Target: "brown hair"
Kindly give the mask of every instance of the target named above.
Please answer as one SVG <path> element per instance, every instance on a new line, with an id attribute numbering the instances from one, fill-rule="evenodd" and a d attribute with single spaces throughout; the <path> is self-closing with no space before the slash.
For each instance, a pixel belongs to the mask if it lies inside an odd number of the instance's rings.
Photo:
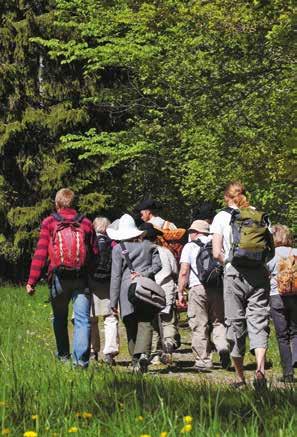
<path id="1" fill-rule="evenodd" d="M 224 198 L 227 204 L 230 200 L 234 203 L 234 204 L 240 208 L 249 207 L 249 203 L 246 197 L 245 192 L 245 188 L 243 184 L 239 181 L 233 181 L 229 183 L 225 189 L 224 194 Z"/>
<path id="2" fill-rule="evenodd" d="M 293 241 L 293 237 L 290 230 L 287 226 L 279 224 L 277 224 L 272 227 L 273 238 L 275 247 L 283 246 L 292 247 Z"/>
<path id="3" fill-rule="evenodd" d="M 55 200 L 56 205 L 57 209 L 63 208 L 67 208 L 71 207 L 74 199 L 74 192 L 71 190 L 67 188 L 62 188 L 56 193 Z"/>

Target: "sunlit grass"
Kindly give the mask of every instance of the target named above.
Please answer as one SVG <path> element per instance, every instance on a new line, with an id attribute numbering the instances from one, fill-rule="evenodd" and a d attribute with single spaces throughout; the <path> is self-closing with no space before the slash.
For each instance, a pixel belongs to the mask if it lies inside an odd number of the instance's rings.
<path id="1" fill-rule="evenodd" d="M 168 378 L 156 375 L 136 376 L 129 373 L 125 367 L 118 366 L 114 369 L 93 365 L 86 371 L 73 369 L 71 365 L 62 365 L 54 359 L 54 341 L 51 325 L 51 307 L 43 302 L 48 298 L 46 289 L 39 289 L 36 296 L 29 298 L 22 289 L 6 287 L 0 289 L 1 310 L 0 315 L 0 367 L 1 377 L 0 400 L 1 435 L 23 436 L 25 432 L 40 436 L 65 436 L 71 434 L 83 436 L 134 436 L 149 435 L 153 437 L 165 437 L 189 435 L 202 436 L 267 436 L 292 436 L 296 434 L 297 418 L 296 414 L 297 396 L 294 389 L 270 387 L 266 392 L 259 394 L 250 387 L 242 391 L 231 390 L 227 385 L 216 383 L 210 384 L 209 380 L 200 375 L 195 375 L 190 379 L 179 377 Z M 279 361 L 274 339 L 269 354 L 269 360 L 278 365 Z M 125 338 L 121 342 L 126 349 Z"/>

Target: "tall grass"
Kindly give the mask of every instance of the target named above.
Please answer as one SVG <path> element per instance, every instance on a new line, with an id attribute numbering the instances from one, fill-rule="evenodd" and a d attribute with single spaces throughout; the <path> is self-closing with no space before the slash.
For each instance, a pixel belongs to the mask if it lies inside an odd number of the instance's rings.
<path id="1" fill-rule="evenodd" d="M 182 436 L 184 415 L 193 417 L 192 430 L 188 435 L 199 436 L 292 436 L 296 434 L 297 424 L 296 408 L 297 404 L 297 396 L 296 391 L 288 387 L 280 389 L 272 386 L 266 391 L 257 394 L 251 387 L 241 391 L 231 390 L 227 385 L 216 383 L 211 384 L 201 375 L 194 376 L 191 380 L 178 379 L 152 375 L 148 375 L 144 377 L 132 375 L 120 366 L 113 369 L 93 364 L 87 371 L 74 369 L 69 365 L 64 365 L 56 361 L 54 355 L 54 341 L 51 325 L 51 313 L 50 306 L 44 303 L 46 296 L 46 289 L 41 289 L 31 300 L 21 289 L 7 287 L 0 289 L 0 370 L 1 374 L 0 401 L 0 414 L 2 431 L 14 436 L 22 436 L 25 431 L 31 430 L 37 432 L 39 436 L 64 436 L 72 433 L 82 436 L 114 436 L 119 437 L 147 435 L 159 437 L 161 432 L 167 432 L 169 436 Z"/>

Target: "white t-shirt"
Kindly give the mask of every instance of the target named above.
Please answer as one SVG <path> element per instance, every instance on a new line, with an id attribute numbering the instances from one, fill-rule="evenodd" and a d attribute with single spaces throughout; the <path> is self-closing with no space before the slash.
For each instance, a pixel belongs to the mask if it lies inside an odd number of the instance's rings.
<path id="1" fill-rule="evenodd" d="M 197 274 L 197 272 L 196 259 L 199 253 L 200 249 L 200 248 L 197 244 L 193 242 L 190 242 L 185 244 L 182 251 L 180 259 L 180 263 L 185 263 L 190 264 L 190 271 L 188 283 L 189 288 L 191 288 L 197 285 L 201 285 L 200 281 L 195 273 Z M 203 244 L 205 244 L 213 237 L 209 236 L 204 236 L 204 235 L 199 237 L 199 238 Z"/>
<path id="2" fill-rule="evenodd" d="M 152 225 L 157 227 L 161 229 L 164 227 L 166 221 L 162 218 L 158 216 L 155 216 L 148 220 L 148 223 L 151 223 Z M 168 227 L 170 230 L 177 229 L 177 228 L 174 223 L 170 222 L 166 222 L 170 225 Z"/>
<path id="3" fill-rule="evenodd" d="M 218 234 L 222 236 L 223 236 L 223 240 L 224 260 L 228 258 L 232 243 L 232 235 L 230 223 L 231 218 L 231 214 L 225 211 L 220 211 L 214 218 L 212 223 L 210 227 L 210 232 L 214 234 Z"/>

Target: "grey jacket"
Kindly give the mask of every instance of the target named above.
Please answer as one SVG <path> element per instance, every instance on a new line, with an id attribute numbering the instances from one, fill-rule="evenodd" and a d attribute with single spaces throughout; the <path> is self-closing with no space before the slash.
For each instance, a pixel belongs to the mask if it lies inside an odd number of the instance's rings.
<path id="1" fill-rule="evenodd" d="M 117 307 L 118 303 L 120 304 L 120 309 L 121 317 L 123 318 L 134 312 L 134 308 L 128 299 L 128 290 L 131 283 L 130 276 L 130 272 L 120 246 L 119 244 L 112 250 L 112 264 L 110 290 L 110 304 L 112 308 Z M 134 270 L 144 276 L 153 279 L 155 274 L 162 268 L 161 263 L 157 247 L 148 240 L 145 240 L 140 242 L 125 242 L 126 249 L 128 250 L 129 254 Z"/>

